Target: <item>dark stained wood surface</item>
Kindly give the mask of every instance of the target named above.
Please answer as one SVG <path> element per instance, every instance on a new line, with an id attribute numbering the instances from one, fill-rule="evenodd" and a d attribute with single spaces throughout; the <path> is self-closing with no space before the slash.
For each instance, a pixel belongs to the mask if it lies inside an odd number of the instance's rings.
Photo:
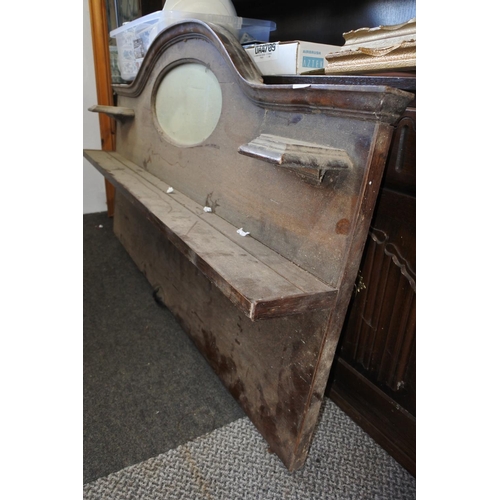
<path id="1" fill-rule="evenodd" d="M 329 354 L 324 342 L 325 331 L 328 325 L 329 311 L 311 311 L 298 315 L 256 321 L 252 321 L 233 305 L 229 298 L 176 249 L 163 232 L 159 231 L 154 223 L 146 218 L 136 206 L 117 189 L 114 229 L 117 236 L 150 282 L 159 300 L 166 304 L 226 386 L 268 442 L 271 450 L 292 470 L 299 468 L 305 460 L 322 399 L 322 390 L 318 387 L 318 355 Z"/>
<path id="2" fill-rule="evenodd" d="M 271 84 L 307 84 L 350 85 L 357 85 L 384 86 L 407 91 L 412 93 L 416 92 L 416 76 L 409 74 L 407 75 L 394 76 L 374 75 L 297 75 L 289 76 L 283 75 L 263 76 L 264 83 Z"/>
<path id="3" fill-rule="evenodd" d="M 374 80 L 366 84 L 352 83 L 330 83 L 326 80 L 317 80 L 313 83 L 307 82 L 305 87 L 294 82 L 275 84 L 264 84 L 264 78 L 239 43 L 229 31 L 218 25 L 193 20 L 173 25 L 159 34 L 150 47 L 134 81 L 127 85 L 121 84 L 113 85 L 114 92 L 120 96 L 139 97 L 153 78 L 155 66 L 174 45 L 182 40 L 201 41 L 205 43 L 195 44 L 203 52 L 207 51 L 207 41 L 224 61 L 232 80 L 254 104 L 270 109 L 291 112 L 321 112 L 322 114 L 347 117 L 351 116 L 386 123 L 394 123 L 407 106 L 411 96 L 408 92 L 386 85 L 377 85 Z M 192 60 L 200 60 L 198 51 L 192 54 Z"/>
<path id="4" fill-rule="evenodd" d="M 254 238 L 333 287 L 338 289 L 343 278 L 345 252 L 350 247 L 359 214 L 360 192 L 377 190 L 377 178 L 370 179 L 366 166 L 381 147 L 384 153 L 382 137 L 390 141 L 391 125 L 404 110 L 412 94 L 382 86 L 315 85 L 300 89 L 291 85 L 264 85 L 248 55 L 224 28 L 209 27 L 206 23 L 193 21 L 176 25 L 162 32 L 154 41 L 134 82 L 128 86 L 114 86 L 121 106 L 135 110 L 135 120 L 118 124 L 117 149 L 123 156 L 171 185 L 197 203 L 203 204 L 209 196 L 217 205 L 217 214 L 238 228 L 244 225 Z M 187 60 L 203 60 L 216 74 L 222 89 L 222 112 L 218 125 L 208 140 L 195 147 L 173 147 L 155 118 L 154 98 L 157 87 L 167 69 L 178 64 L 180 54 Z M 319 150 L 331 148 L 344 151 L 352 163 L 352 168 L 338 170 L 326 177 L 319 187 L 300 181 L 292 169 L 280 168 L 238 153 L 239 148 L 250 143 L 263 134 L 268 134 L 285 139 L 291 143 L 307 142 L 315 144 Z"/>
<path id="5" fill-rule="evenodd" d="M 339 344 L 336 360 L 333 366 L 328 395 L 412 474 L 416 474 L 416 275 L 416 109 L 410 106 L 398 121 L 391 145 L 381 190 L 377 202 L 358 278 L 358 292 L 353 295 Z"/>
<path id="6" fill-rule="evenodd" d="M 332 308 L 336 291 L 305 271 L 289 262 L 248 235 L 240 236 L 237 228 L 227 223 L 216 214 L 204 212 L 204 207 L 193 202 L 177 191 L 168 192 L 169 186 L 119 154 L 93 150 L 85 150 L 84 155 L 114 186 L 120 189 L 141 208 L 147 218 L 152 219 L 172 243 L 236 305 L 252 320 L 296 314 L 309 310 Z"/>
<path id="7" fill-rule="evenodd" d="M 378 385 L 365 376 L 362 371 L 358 370 L 339 356 L 335 361 L 332 370 L 333 381 L 328 394 L 342 410 L 346 413 L 392 456 L 413 475 L 416 476 L 416 417 L 399 404 Z"/>
<path id="8" fill-rule="evenodd" d="M 175 313 L 176 317 L 287 468 L 292 471 L 303 466 L 315 428 L 339 336 L 355 282 L 386 161 L 394 124 L 413 96 L 409 93 L 384 86 L 356 85 L 266 85 L 247 54 L 228 31 L 206 23 L 193 21 L 177 24 L 160 33 L 151 46 L 135 81 L 129 86 L 114 86 L 120 107 L 134 110 L 134 119 L 117 122 L 117 152 L 124 167 L 113 165 L 110 174 L 118 186 L 115 220 L 115 232 L 165 304 Z M 159 125 L 155 108 L 156 91 L 166 73 L 183 62 L 197 62 L 211 69 L 220 84 L 222 99 L 221 117 L 209 138 L 191 147 L 176 146 Z M 240 153 L 241 148 L 272 135 L 294 152 L 285 159 L 291 168 Z M 325 165 L 324 151 L 336 151 L 335 168 L 319 175 L 320 183 L 310 183 L 295 171 Z M 237 236 L 236 228 L 250 232 L 251 238 Z M 206 238 L 214 239 L 214 248 L 204 245 Z M 144 191 L 145 179 L 156 188 Z M 172 196 L 165 198 L 168 185 L 174 188 Z M 212 214 L 202 213 L 204 205 L 212 208 Z M 130 169 L 136 177 L 131 182 Z"/>

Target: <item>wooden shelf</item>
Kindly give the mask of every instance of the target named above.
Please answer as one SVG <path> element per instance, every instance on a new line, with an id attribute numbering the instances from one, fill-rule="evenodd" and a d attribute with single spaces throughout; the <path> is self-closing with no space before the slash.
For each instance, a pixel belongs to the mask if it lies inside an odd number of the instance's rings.
<path id="1" fill-rule="evenodd" d="M 237 228 L 214 213 L 204 212 L 204 207 L 175 190 L 168 192 L 171 187 L 141 167 L 123 157 L 119 153 L 96 150 L 84 150 L 84 155 L 116 188 L 120 190 L 156 224 L 181 253 L 185 256 L 236 305 L 252 320 L 287 316 L 313 310 L 333 307 L 337 291 L 248 235 L 240 236 Z"/>

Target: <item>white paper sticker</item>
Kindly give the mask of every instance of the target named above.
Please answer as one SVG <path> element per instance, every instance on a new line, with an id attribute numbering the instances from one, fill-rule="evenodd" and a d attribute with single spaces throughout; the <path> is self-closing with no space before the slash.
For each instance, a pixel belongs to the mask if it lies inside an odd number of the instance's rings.
<path id="1" fill-rule="evenodd" d="M 259 60 L 259 61 L 264 60 L 274 60 L 278 58 L 279 44 L 275 42 L 272 43 L 258 44 L 253 47 L 252 54 L 253 58 Z"/>

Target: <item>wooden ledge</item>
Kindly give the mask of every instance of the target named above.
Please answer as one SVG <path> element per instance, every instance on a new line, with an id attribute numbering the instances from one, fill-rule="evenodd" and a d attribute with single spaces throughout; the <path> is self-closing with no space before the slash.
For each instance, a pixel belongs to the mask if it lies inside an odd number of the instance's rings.
<path id="1" fill-rule="evenodd" d="M 142 210 L 148 218 L 162 230 L 172 244 L 252 320 L 287 316 L 313 310 L 333 307 L 337 291 L 251 237 L 238 234 L 238 229 L 214 213 L 205 212 L 203 207 L 169 186 L 141 167 L 123 157 L 119 153 L 95 150 L 84 150 L 84 155 L 114 186 L 125 194 L 129 200 Z"/>
<path id="2" fill-rule="evenodd" d="M 135 111 L 129 108 L 114 106 L 98 105 L 94 105 L 87 109 L 92 112 L 103 113 L 111 118 L 116 119 L 123 121 L 133 119 L 135 115 Z"/>

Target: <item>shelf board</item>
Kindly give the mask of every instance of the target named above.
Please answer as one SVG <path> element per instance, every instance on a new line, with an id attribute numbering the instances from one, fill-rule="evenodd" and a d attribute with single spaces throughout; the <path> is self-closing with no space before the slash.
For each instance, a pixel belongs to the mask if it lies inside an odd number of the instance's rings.
<path id="1" fill-rule="evenodd" d="M 204 212 L 204 207 L 176 190 L 171 191 L 170 186 L 144 169 L 115 152 L 95 150 L 84 150 L 84 155 L 116 188 L 120 190 L 156 224 L 180 252 L 193 264 L 253 321 L 262 319 L 287 316 L 313 310 L 333 308 L 337 291 L 250 236 L 239 236 L 237 228 L 214 213 Z"/>

